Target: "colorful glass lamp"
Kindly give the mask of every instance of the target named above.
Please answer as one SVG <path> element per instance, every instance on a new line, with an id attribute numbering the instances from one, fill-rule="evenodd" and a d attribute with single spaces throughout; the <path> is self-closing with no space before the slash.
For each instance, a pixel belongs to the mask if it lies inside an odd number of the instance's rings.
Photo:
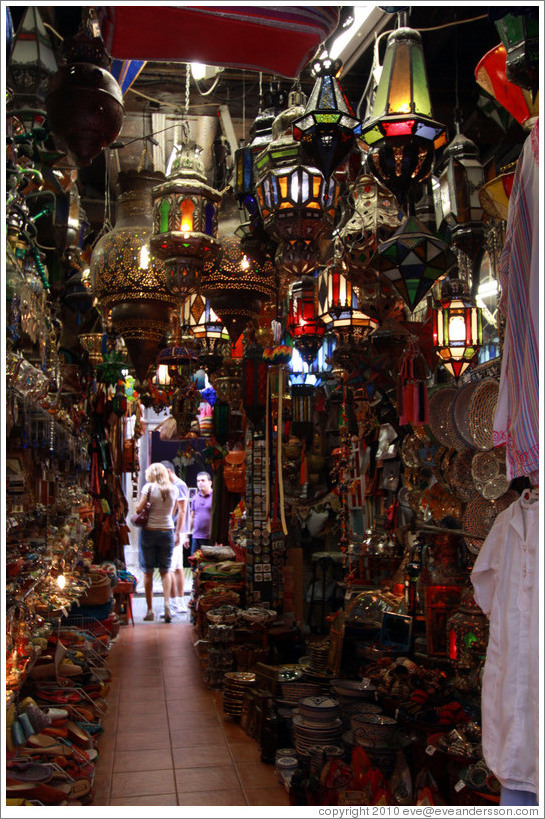
<path id="1" fill-rule="evenodd" d="M 358 341 L 362 341 L 369 337 L 378 327 L 377 319 L 358 308 L 358 303 L 355 291 L 352 285 L 337 266 L 324 269 L 319 273 L 317 287 L 319 306 L 318 313 L 320 318 L 324 323 L 328 332 L 335 332 L 342 344 Z"/>
<path id="2" fill-rule="evenodd" d="M 409 216 L 405 223 L 395 232 L 391 238 L 379 246 L 377 267 L 380 273 L 390 281 L 408 307 L 412 312 L 437 280 L 451 269 L 457 261 L 445 242 L 433 235 L 423 223 L 414 216 Z"/>
<path id="3" fill-rule="evenodd" d="M 151 241 L 152 250 L 158 258 L 164 259 L 169 291 L 182 299 L 196 290 L 198 274 L 206 261 L 215 257 L 219 249 L 219 243 L 217 239 L 218 207 L 221 200 L 221 194 L 206 184 L 203 163 L 201 158 L 202 150 L 194 143 L 188 141 L 174 147 L 167 171 L 167 180 L 153 190 L 153 235 Z"/>
<path id="4" fill-rule="evenodd" d="M 17 31 L 7 73 L 7 85 L 12 93 L 8 108 L 8 114 L 16 112 L 26 125 L 33 125 L 37 116 L 42 122 L 45 117 L 44 104 L 50 77 L 56 72 L 58 67 L 54 51 L 38 7 L 27 7 Z"/>
<path id="5" fill-rule="evenodd" d="M 475 359 L 483 341 L 482 310 L 476 306 L 474 300 L 469 296 L 467 285 L 460 279 L 445 280 L 442 287 L 440 304 L 432 310 L 432 339 L 436 354 L 447 371 L 457 379 L 464 373 Z"/>
<path id="6" fill-rule="evenodd" d="M 530 92 L 509 81 L 507 77 L 507 53 L 504 44 L 499 44 L 484 55 L 477 65 L 475 71 L 475 77 L 478 84 L 510 113 L 519 124 L 526 129 L 531 130 L 539 113 L 539 93 L 533 100 Z"/>
<path id="7" fill-rule="evenodd" d="M 226 346 L 229 342 L 229 335 L 223 323 L 211 306 L 210 300 L 198 294 L 192 294 L 187 298 L 182 307 L 182 322 L 184 326 L 188 327 L 189 331 L 201 344 L 202 348 L 198 355 L 199 361 L 210 375 L 222 366 Z"/>
<path id="8" fill-rule="evenodd" d="M 373 174 L 394 194 L 401 205 L 410 186 L 425 179 L 431 171 L 436 150 L 447 142 L 446 127 L 433 119 L 421 38 L 417 31 L 407 27 L 400 27 L 389 35 L 381 74 L 370 119 L 364 123 L 362 137 L 369 148 L 369 167 Z"/>
<path id="9" fill-rule="evenodd" d="M 526 8 L 524 13 L 508 13 L 499 19 L 495 21 L 496 28 L 506 49 L 506 78 L 514 84 L 530 91 L 534 100 L 539 86 L 539 12 L 537 8 L 533 9 Z"/>
<path id="10" fill-rule="evenodd" d="M 302 359 L 309 365 L 314 361 L 322 344 L 322 340 L 325 332 L 325 324 L 318 318 L 314 280 L 310 277 L 305 277 L 293 283 L 289 303 L 286 328 L 293 340 L 295 349 L 299 352 Z"/>
<path id="11" fill-rule="evenodd" d="M 304 115 L 293 122 L 293 135 L 295 140 L 300 142 L 304 159 L 318 167 L 327 181 L 349 155 L 356 145 L 356 136 L 361 135 L 362 122 L 356 118 L 353 110 L 336 76 L 342 66 L 341 61 L 326 57 L 315 62 L 312 69 L 316 81 L 306 106 Z"/>

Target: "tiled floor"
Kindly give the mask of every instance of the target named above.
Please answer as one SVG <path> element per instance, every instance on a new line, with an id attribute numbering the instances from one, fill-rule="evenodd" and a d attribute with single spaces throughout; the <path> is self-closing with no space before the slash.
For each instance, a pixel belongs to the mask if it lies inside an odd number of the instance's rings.
<path id="1" fill-rule="evenodd" d="M 258 745 L 237 723 L 223 717 L 220 692 L 212 691 L 205 686 L 199 662 L 193 645 L 196 634 L 186 615 L 177 616 L 169 625 L 158 619 L 152 622 L 142 622 L 145 604 L 142 598 L 134 598 L 135 626 L 123 626 L 109 656 L 113 677 L 108 698 L 108 710 L 102 721 L 104 731 L 99 740 L 93 806 L 168 806 L 185 805 L 214 806 L 283 806 L 289 804 L 288 796 L 277 780 L 273 766 L 261 763 Z M 156 619 L 162 610 L 162 598 L 154 597 Z"/>

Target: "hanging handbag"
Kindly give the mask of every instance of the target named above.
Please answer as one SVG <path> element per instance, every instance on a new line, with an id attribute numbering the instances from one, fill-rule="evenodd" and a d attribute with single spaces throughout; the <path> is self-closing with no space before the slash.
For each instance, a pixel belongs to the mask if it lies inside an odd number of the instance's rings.
<path id="1" fill-rule="evenodd" d="M 238 493 L 244 493 L 246 484 L 246 466 L 245 462 L 246 454 L 244 450 L 229 452 L 225 457 L 223 475 L 226 487 L 229 492 Z"/>
<path id="2" fill-rule="evenodd" d="M 151 492 L 151 486 L 150 486 L 147 493 L 147 498 L 146 503 L 141 511 L 131 517 L 131 522 L 133 526 L 141 527 L 145 527 L 147 525 L 151 508 L 150 496 Z"/>

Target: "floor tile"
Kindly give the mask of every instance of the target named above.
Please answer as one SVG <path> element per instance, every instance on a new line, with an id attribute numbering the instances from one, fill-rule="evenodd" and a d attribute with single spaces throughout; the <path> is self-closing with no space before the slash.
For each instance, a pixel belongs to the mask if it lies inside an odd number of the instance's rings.
<path id="1" fill-rule="evenodd" d="M 112 777 L 111 798 L 122 798 L 136 796 L 143 796 L 152 794 L 171 793 L 175 791 L 174 775 L 172 770 L 159 770 L 155 771 L 149 771 L 145 773 L 136 771 L 121 773 L 113 773 Z"/>
<path id="2" fill-rule="evenodd" d="M 219 746 L 212 749 L 208 746 L 196 746 L 198 747 L 178 748 L 173 751 L 175 769 L 180 769 L 202 767 L 227 766 L 233 763 L 231 755 L 227 746 Z"/>
<path id="3" fill-rule="evenodd" d="M 248 804 L 258 806 L 286 806 L 290 805 L 289 797 L 288 793 L 284 791 L 278 783 L 276 787 L 270 788 L 265 787 L 253 788 L 245 788 L 244 791 Z"/>
<path id="4" fill-rule="evenodd" d="M 183 806 L 193 805 L 198 806 L 246 806 L 247 802 L 241 789 L 232 789 L 230 790 L 217 791 L 212 793 L 201 792 L 186 792 L 180 793 L 178 800 L 178 805 Z"/>
<path id="5" fill-rule="evenodd" d="M 278 783 L 274 769 L 274 766 L 267 766 L 262 763 L 253 764 L 248 763 L 237 767 L 243 789 L 252 788 L 270 788 L 274 786 Z"/>
<path id="6" fill-rule="evenodd" d="M 249 738 L 246 742 L 229 742 L 228 746 L 236 766 L 241 763 L 246 763 L 255 764 L 260 762 L 260 755 L 261 753 L 258 744 Z"/>
<path id="7" fill-rule="evenodd" d="M 147 703 L 145 700 L 131 701 L 130 696 L 118 706 L 118 720 L 132 717 L 138 720 L 147 716 L 155 718 L 167 716 L 167 708 L 164 700 L 158 699 L 148 699 Z"/>
<path id="8" fill-rule="evenodd" d="M 243 730 L 239 724 L 228 720 L 224 719 L 222 714 L 222 729 L 228 742 L 230 743 L 239 742 L 244 742 L 249 740 L 248 734 Z"/>
<path id="9" fill-rule="evenodd" d="M 118 718 L 117 727 L 117 731 L 121 733 L 140 732 L 144 729 L 153 728 L 155 733 L 165 736 L 168 730 L 168 720 L 166 715 L 160 716 L 151 715 L 150 717 L 142 716 L 127 716 Z"/>
<path id="10" fill-rule="evenodd" d="M 178 793 L 201 791 L 205 791 L 212 794 L 215 791 L 236 789 L 240 787 L 240 782 L 235 769 L 233 765 L 211 767 L 176 769 L 175 772 Z"/>
<path id="11" fill-rule="evenodd" d="M 140 731 L 120 733 L 119 731 L 116 737 L 116 752 L 153 749 L 165 748 L 165 736 L 153 730 L 146 730 L 144 733 L 140 727 Z"/>
<path id="12" fill-rule="evenodd" d="M 121 752 L 117 752 L 113 761 L 113 769 L 114 773 L 136 771 L 159 770 L 172 769 L 173 763 L 172 752 L 168 743 L 168 748 L 152 749 L 145 750 L 141 749 L 137 750 Z"/>
<path id="13" fill-rule="evenodd" d="M 225 745 L 225 739 L 220 727 L 216 728 L 204 728 L 198 731 L 181 729 L 171 731 L 171 743 L 173 748 L 181 748 L 202 746 L 215 747 L 218 745 Z"/>
<path id="14" fill-rule="evenodd" d="M 195 731 L 207 728 L 220 728 L 221 724 L 216 713 L 198 713 L 190 711 L 187 707 L 179 709 L 168 709 L 168 719 L 171 730 L 176 730 L 184 728 L 188 730 Z"/>
<path id="15" fill-rule="evenodd" d="M 175 806 L 178 804 L 176 795 L 174 792 L 169 794 L 161 794 L 146 796 L 133 796 L 123 799 L 111 799 L 109 803 L 112 806 Z"/>

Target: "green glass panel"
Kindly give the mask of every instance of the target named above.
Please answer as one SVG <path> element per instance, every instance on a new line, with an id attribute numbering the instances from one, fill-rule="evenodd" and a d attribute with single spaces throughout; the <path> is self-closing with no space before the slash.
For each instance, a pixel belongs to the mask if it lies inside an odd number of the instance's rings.
<path id="1" fill-rule="evenodd" d="M 315 116 L 316 121 L 319 123 L 337 123 L 340 118 L 340 114 L 318 114 L 318 112 Z"/>
<path id="2" fill-rule="evenodd" d="M 387 102 L 394 51 L 393 47 L 387 46 L 382 70 L 375 98 L 373 106 L 372 118 L 374 119 L 383 115 L 386 111 Z"/>
<path id="3" fill-rule="evenodd" d="M 383 135 L 378 125 L 369 131 L 363 133 L 364 138 L 367 144 L 371 146 L 376 142 L 381 139 Z"/>
<path id="4" fill-rule="evenodd" d="M 423 51 L 420 45 L 413 45 L 411 51 L 413 90 L 414 112 L 431 117 L 432 113 L 430 97 L 426 73 Z"/>
<path id="5" fill-rule="evenodd" d="M 167 199 L 163 199 L 160 205 L 159 209 L 160 221 L 160 225 L 159 232 L 162 233 L 169 231 L 169 220 L 170 204 Z"/>

